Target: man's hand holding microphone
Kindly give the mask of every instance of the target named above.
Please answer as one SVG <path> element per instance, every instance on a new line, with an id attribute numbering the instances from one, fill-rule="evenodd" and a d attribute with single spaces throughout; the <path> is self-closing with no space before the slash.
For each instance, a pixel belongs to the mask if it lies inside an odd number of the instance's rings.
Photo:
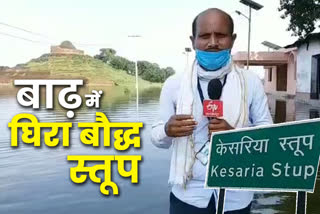
<path id="1" fill-rule="evenodd" d="M 222 120 L 223 114 L 223 103 L 220 99 L 222 92 L 223 85 L 222 85 L 220 80 L 218 79 L 213 79 L 209 82 L 208 87 L 208 95 L 210 99 L 211 100 L 204 100 L 203 103 L 203 110 L 204 116 L 208 117 L 209 121 L 208 127 L 210 136 L 212 132 L 224 131 L 227 130 L 235 129 L 227 123 L 223 118 Z"/>
<path id="2" fill-rule="evenodd" d="M 209 135 L 214 132 L 229 130 L 235 129 L 227 123 L 223 118 L 222 120 L 223 114 L 223 103 L 220 99 L 222 91 L 223 86 L 219 79 L 212 79 L 208 85 L 208 95 L 211 100 L 204 100 L 203 98 L 202 91 L 200 94 L 203 104 L 203 112 L 204 116 L 208 117 L 209 121 L 208 127 L 209 131 Z M 194 119 L 193 115 L 173 115 L 168 121 L 165 126 L 165 131 L 168 137 L 180 137 L 187 136 L 191 135 L 198 124 Z"/>

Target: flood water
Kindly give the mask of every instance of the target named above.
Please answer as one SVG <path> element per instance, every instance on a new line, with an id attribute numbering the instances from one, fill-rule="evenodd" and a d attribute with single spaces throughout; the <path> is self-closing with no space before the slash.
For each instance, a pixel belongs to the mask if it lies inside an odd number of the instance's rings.
<path id="1" fill-rule="evenodd" d="M 21 214 L 51 214 L 74 213 L 80 214 L 91 213 L 105 213 L 112 214 L 137 213 L 142 214 L 147 213 L 157 214 L 168 213 L 169 205 L 169 188 L 167 184 L 171 150 L 159 149 L 154 147 L 150 141 L 151 125 L 156 118 L 158 109 L 159 89 L 151 89 L 143 92 L 140 96 L 138 117 L 140 121 L 144 123 L 144 127 L 141 132 L 142 148 L 138 149 L 132 148 L 125 152 L 118 152 L 111 148 L 100 147 L 96 149 L 83 145 L 79 140 L 80 130 L 76 128 L 72 129 L 70 136 L 71 147 L 66 149 L 61 147 L 51 148 L 44 146 L 40 148 L 35 148 L 29 145 L 22 144 L 17 148 L 10 147 L 10 131 L 7 127 L 13 116 L 22 112 L 35 114 L 41 122 L 66 121 L 66 111 L 58 108 L 53 111 L 43 109 L 39 111 L 32 111 L 32 109 L 19 106 L 16 100 L 15 93 L 7 89 L 0 88 L 0 207 L 0 213 Z M 130 180 L 119 177 L 115 174 L 113 180 L 118 184 L 120 196 L 105 196 L 100 193 L 99 185 L 89 181 L 81 185 L 77 185 L 71 182 L 69 176 L 69 169 L 76 165 L 67 161 L 67 155 L 103 155 L 127 154 L 142 155 L 143 160 L 139 168 L 139 184 L 131 184 Z M 99 112 L 105 113 L 111 122 L 124 122 L 137 121 L 135 97 L 125 93 L 116 95 L 108 89 L 104 89 L 104 95 Z M 253 206 L 252 213 L 272 214 L 277 213 L 294 213 L 296 199 L 294 193 L 261 192 L 256 194 Z M 320 108 L 316 108 L 305 104 L 296 103 L 292 100 L 284 101 L 269 98 L 269 104 L 275 123 L 319 117 Z M 308 195 L 308 214 L 320 214 L 320 187 L 319 180 L 315 193 Z M 76 118 L 71 122 L 94 122 L 96 110 L 90 110 L 86 108 L 82 108 L 76 111 Z"/>

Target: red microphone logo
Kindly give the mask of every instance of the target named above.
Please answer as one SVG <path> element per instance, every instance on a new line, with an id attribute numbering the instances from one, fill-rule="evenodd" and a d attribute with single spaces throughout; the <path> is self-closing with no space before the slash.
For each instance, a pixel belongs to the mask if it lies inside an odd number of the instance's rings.
<path id="1" fill-rule="evenodd" d="M 203 115 L 207 117 L 223 117 L 223 102 L 219 100 L 204 100 L 203 105 Z"/>

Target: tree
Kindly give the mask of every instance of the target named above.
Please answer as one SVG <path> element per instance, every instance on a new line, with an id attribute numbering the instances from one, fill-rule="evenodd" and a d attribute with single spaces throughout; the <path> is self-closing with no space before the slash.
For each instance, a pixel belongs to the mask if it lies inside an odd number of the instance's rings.
<path id="1" fill-rule="evenodd" d="M 171 67 L 167 67 L 163 69 L 162 70 L 163 74 L 164 72 L 164 79 L 161 81 L 164 82 L 169 76 L 170 78 L 170 76 L 175 74 L 175 70 Z"/>
<path id="2" fill-rule="evenodd" d="M 0 66 L 0 71 L 5 71 L 10 68 L 7 66 Z"/>
<path id="3" fill-rule="evenodd" d="M 157 63 L 153 63 L 146 61 L 138 61 L 137 65 L 138 69 L 138 75 L 143 79 L 152 82 L 164 82 L 167 78 L 175 73 L 174 69 L 172 67 L 160 68 L 160 67 Z M 135 63 L 125 58 L 120 56 L 116 56 L 116 51 L 112 49 L 107 48 L 102 48 L 99 55 L 94 56 L 94 58 L 102 61 L 105 63 L 107 63 L 112 67 L 119 70 L 123 70 L 127 72 L 127 74 L 134 75 L 135 75 Z"/>
<path id="4" fill-rule="evenodd" d="M 100 54 L 103 55 L 112 55 L 112 56 L 116 55 L 116 51 L 114 49 L 110 48 L 101 48 L 100 50 Z"/>
<path id="5" fill-rule="evenodd" d="M 280 0 L 280 7 L 278 8 L 279 12 L 284 11 L 280 18 L 284 19 L 288 17 L 290 18 L 290 23 L 287 30 L 293 32 L 292 36 L 299 36 L 299 38 L 304 38 L 311 33 L 317 28 L 315 27 L 320 27 L 320 26 L 316 26 L 316 22 L 320 20 L 320 0 Z"/>
<path id="6" fill-rule="evenodd" d="M 134 62 L 130 61 L 127 59 L 123 57 L 118 56 L 114 56 L 110 61 L 110 64 L 113 68 L 126 71 L 129 74 L 133 75 L 135 70 L 135 66 Z"/>
<path id="7" fill-rule="evenodd" d="M 137 68 L 138 66 L 138 75 L 144 75 L 144 73 L 152 70 L 160 69 L 158 65 L 154 63 L 151 63 L 147 61 L 138 61 Z"/>
<path id="8" fill-rule="evenodd" d="M 97 59 L 98 59 L 106 63 L 109 63 L 116 54 L 116 51 L 114 49 L 108 48 L 102 48 L 100 49 L 100 53 L 99 55 L 95 55 L 94 58 Z"/>

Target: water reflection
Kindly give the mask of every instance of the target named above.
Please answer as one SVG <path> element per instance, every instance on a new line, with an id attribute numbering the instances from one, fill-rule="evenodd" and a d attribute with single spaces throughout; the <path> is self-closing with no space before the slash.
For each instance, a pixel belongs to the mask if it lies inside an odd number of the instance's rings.
<path id="1" fill-rule="evenodd" d="M 120 191 L 120 197 L 102 197 L 98 186 L 89 181 L 83 185 L 75 185 L 69 179 L 69 170 L 74 164 L 66 161 L 67 155 L 80 155 L 119 154 L 114 149 L 101 147 L 97 149 L 87 147 L 79 142 L 79 129 L 73 129 L 70 136 L 71 149 L 57 148 L 49 148 L 44 146 L 40 149 L 24 144 L 15 149 L 10 147 L 10 131 L 6 126 L 14 115 L 22 112 L 35 114 L 40 121 L 66 121 L 65 110 L 60 108 L 51 111 L 42 109 L 33 113 L 31 109 L 19 107 L 14 94 L 9 90 L 3 90 L 0 99 L 0 167 L 1 171 L 0 178 L 0 213 L 46 213 L 51 214 L 64 213 L 149 213 L 152 207 L 153 213 L 166 213 L 168 209 L 168 195 L 169 191 L 167 183 L 170 155 L 170 150 L 159 150 L 149 143 L 151 125 L 157 114 L 159 89 L 148 89 L 141 97 L 140 102 L 141 108 L 139 114 L 140 120 L 145 126 L 141 133 L 142 149 L 129 149 L 128 154 L 141 154 L 144 159 L 139 169 L 140 183 L 133 186 L 128 179 L 121 178 L 117 173 L 113 174 Z M 120 90 L 114 92 L 112 88 L 105 88 L 100 111 L 106 113 L 111 122 L 122 122 L 136 121 L 135 112 L 135 96 Z M 90 122 L 95 120 L 95 111 L 82 107 L 76 111 L 76 118 L 71 122 Z M 90 89 L 83 89 L 89 92 Z"/>
<path id="2" fill-rule="evenodd" d="M 294 121 L 296 120 L 296 108 L 295 101 L 292 99 L 284 100 L 286 99 L 276 99 L 272 97 L 268 97 L 268 102 L 271 114 L 273 118 L 274 123 L 280 123 Z"/>
<path id="3" fill-rule="evenodd" d="M 276 100 L 275 115 L 274 123 L 279 123 L 286 122 L 286 102 L 281 100 Z"/>
<path id="4" fill-rule="evenodd" d="M 169 189 L 167 183 L 170 161 L 170 150 L 161 150 L 154 147 L 150 142 L 151 125 L 154 121 L 158 113 L 159 87 L 141 91 L 139 103 L 139 120 L 144 123 L 145 127 L 141 133 L 141 137 L 143 146 L 140 150 L 130 149 L 127 154 L 142 154 L 143 160 L 140 169 L 140 181 L 139 185 L 133 185 L 126 179 L 122 179 L 115 173 L 115 180 L 120 190 L 120 197 L 102 197 L 99 191 L 99 186 L 90 182 L 80 186 L 72 183 L 69 179 L 69 168 L 74 165 L 66 161 L 67 155 L 81 155 L 118 154 L 114 149 L 101 147 L 96 150 L 85 146 L 79 142 L 79 130 L 74 128 L 70 137 L 72 145 L 71 149 L 56 148 L 52 149 L 45 147 L 39 150 L 25 144 L 16 149 L 10 148 L 10 132 L 7 128 L 7 124 L 13 116 L 22 112 L 33 113 L 42 121 L 66 121 L 65 110 L 58 107 L 55 111 L 44 110 L 33 112 L 27 108 L 21 108 L 16 101 L 15 96 L 16 92 L 11 90 L 0 90 L 0 165 L 1 172 L 0 177 L 0 213 L 20 213 L 29 214 L 45 213 L 49 214 L 64 213 L 149 213 L 168 213 L 169 201 L 168 197 Z M 130 121 L 136 121 L 135 109 L 136 110 L 134 94 L 124 88 L 101 88 L 104 92 L 101 102 L 101 111 L 107 115 L 111 122 Z M 269 105 L 273 118 L 276 123 L 319 117 L 320 108 L 313 107 L 300 103 L 296 103 L 292 100 L 279 100 L 269 97 Z M 275 213 L 295 213 L 295 193 L 258 192 L 255 196 L 252 213 L 270 214 Z M 314 214 L 319 213 L 320 186 L 319 181 L 314 194 L 308 194 L 308 214 Z M 82 107 L 76 111 L 76 118 L 71 122 L 95 121 L 95 111 Z M 84 88 L 83 92 L 90 92 L 92 88 Z"/>
<path id="5" fill-rule="evenodd" d="M 319 114 L 320 108 L 316 108 L 306 104 L 300 103 L 296 103 L 293 99 L 283 100 L 285 99 L 278 100 L 272 97 L 269 97 L 268 100 L 269 107 L 273 118 L 274 123 L 279 123 L 300 120 L 308 119 L 319 118 Z M 270 214 L 277 213 L 295 213 L 296 195 L 295 193 L 278 193 L 273 192 L 269 193 L 259 193 L 255 195 L 255 200 L 253 212 L 254 213 Z M 320 198 L 320 173 L 318 170 L 318 177 L 314 194 L 308 194 L 308 198 L 307 211 L 308 214 L 315 214 L 319 213 L 319 206 L 318 202 Z"/>
<path id="6" fill-rule="evenodd" d="M 315 118 L 319 118 L 319 110 L 315 109 L 310 109 L 309 112 L 309 118 L 311 119 Z"/>

